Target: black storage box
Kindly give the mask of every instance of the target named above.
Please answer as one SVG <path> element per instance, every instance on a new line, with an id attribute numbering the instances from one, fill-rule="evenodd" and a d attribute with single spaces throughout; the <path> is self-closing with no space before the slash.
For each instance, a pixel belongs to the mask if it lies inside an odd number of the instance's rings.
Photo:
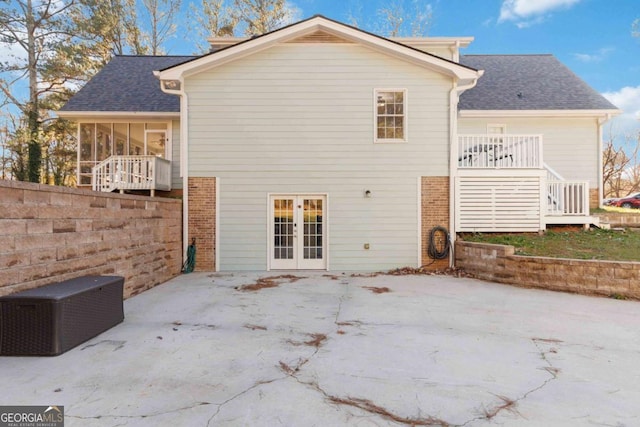
<path id="1" fill-rule="evenodd" d="M 59 355 L 123 321 L 124 317 L 123 306 L 123 292 L 124 278 L 119 276 L 85 276 L 5 296 L 0 298 L 0 355 L 22 356 Z"/>

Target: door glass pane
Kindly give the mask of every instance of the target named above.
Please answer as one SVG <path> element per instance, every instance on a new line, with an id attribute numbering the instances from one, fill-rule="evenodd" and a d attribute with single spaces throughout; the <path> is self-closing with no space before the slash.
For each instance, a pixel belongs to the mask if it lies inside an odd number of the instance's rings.
<path id="1" fill-rule="evenodd" d="M 303 228 L 303 255 L 304 259 L 323 259 L 323 246 L 322 248 L 323 236 L 322 224 L 323 222 L 323 199 L 304 199 L 304 214 L 303 219 L 304 223 Z"/>
<path id="2" fill-rule="evenodd" d="M 292 199 L 274 199 L 274 259 L 293 259 L 294 251 L 294 204 Z"/>
<path id="3" fill-rule="evenodd" d="M 155 131 L 151 132 L 149 130 L 146 134 L 147 140 L 147 154 L 159 157 L 164 157 L 165 153 L 166 137 L 166 133 L 164 132 Z"/>
<path id="4" fill-rule="evenodd" d="M 130 146 L 129 155 L 145 155 L 144 144 L 144 136 L 145 138 L 144 124 L 140 123 L 131 123 L 130 126 Z"/>

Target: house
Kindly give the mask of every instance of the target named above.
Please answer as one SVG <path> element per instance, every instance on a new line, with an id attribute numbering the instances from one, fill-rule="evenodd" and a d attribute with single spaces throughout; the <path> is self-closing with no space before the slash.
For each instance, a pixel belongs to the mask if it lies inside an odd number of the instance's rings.
<path id="1" fill-rule="evenodd" d="M 459 50 L 473 41 L 470 37 L 387 39 L 321 16 L 316 16 L 252 39 L 212 39 L 212 53 L 197 57 L 116 57 L 64 106 L 59 115 L 79 122 L 78 183 L 100 191 L 152 190 L 182 192 L 184 203 L 184 243 L 197 239 L 199 270 L 268 270 L 291 269 L 378 270 L 404 266 L 446 267 L 453 260 L 430 257 L 429 244 L 443 252 L 446 235 L 430 232 L 443 226 L 452 238 L 461 231 L 539 231 L 551 224 L 592 224 L 588 207 L 597 207 L 602 199 L 601 175 L 602 125 L 619 111 L 551 55 L 460 55 Z"/>

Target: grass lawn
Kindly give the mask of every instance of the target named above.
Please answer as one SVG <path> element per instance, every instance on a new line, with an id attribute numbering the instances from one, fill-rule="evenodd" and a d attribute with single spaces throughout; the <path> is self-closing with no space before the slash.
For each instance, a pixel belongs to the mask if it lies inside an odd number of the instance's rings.
<path id="1" fill-rule="evenodd" d="M 515 247 L 516 254 L 521 255 L 554 257 L 561 258 L 609 260 L 620 261 L 640 261 L 640 229 L 627 229 L 623 231 L 593 229 L 585 232 L 580 228 L 550 228 L 542 235 L 535 233 L 462 233 L 462 239 L 467 241 L 511 245 Z"/>

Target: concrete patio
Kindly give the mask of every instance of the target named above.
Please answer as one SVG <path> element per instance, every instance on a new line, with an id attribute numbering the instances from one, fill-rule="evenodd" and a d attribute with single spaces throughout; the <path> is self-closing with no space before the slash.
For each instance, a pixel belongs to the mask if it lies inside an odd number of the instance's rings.
<path id="1" fill-rule="evenodd" d="M 65 405 L 66 426 L 398 426 L 402 425 L 455 426 L 640 426 L 640 303 L 525 289 L 445 276 L 395 276 L 355 277 L 349 274 L 297 272 L 294 277 L 257 281 L 279 273 L 184 274 L 125 302 L 125 322 L 58 357 L 0 357 L 1 405 Z"/>

